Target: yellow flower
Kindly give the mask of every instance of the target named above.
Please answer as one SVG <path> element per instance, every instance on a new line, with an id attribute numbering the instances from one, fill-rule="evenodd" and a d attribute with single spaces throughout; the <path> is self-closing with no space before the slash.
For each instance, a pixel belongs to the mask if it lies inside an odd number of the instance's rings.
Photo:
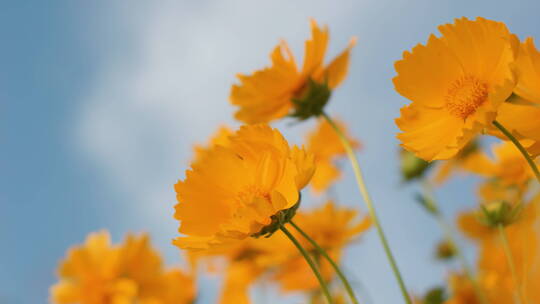
<path id="1" fill-rule="evenodd" d="M 491 125 L 499 106 L 511 93 L 514 86 L 514 76 L 511 68 L 518 44 L 517 38 L 511 34 L 503 23 L 479 18 L 473 21 L 466 18 L 456 19 L 455 23 L 440 26 L 441 38 L 431 35 L 426 45 L 418 45 L 410 52 L 404 52 L 402 60 L 396 62 L 395 67 L 398 74 L 393 80 L 396 91 L 413 102 L 401 110 L 401 117 L 396 120 L 397 125 L 403 132 L 398 135 L 403 147 L 428 161 L 439 159 L 450 159 L 468 142 L 485 127 Z"/>
<path id="2" fill-rule="evenodd" d="M 164 271 L 159 253 L 151 248 L 148 237 L 144 235 L 140 237 L 129 235 L 124 244 L 117 246 L 111 244 L 109 234 L 105 231 L 89 235 L 84 245 L 75 247 L 70 250 L 67 257 L 62 263 L 59 269 L 60 281 L 51 288 L 51 299 L 53 303 L 66 304 L 102 304 L 106 303 L 117 304 L 128 304 L 133 302 L 155 304 L 191 303 L 195 297 L 195 287 L 192 277 L 177 270 Z M 176 283 L 183 282 L 182 289 Z"/>
<path id="3" fill-rule="evenodd" d="M 279 282 L 285 291 L 310 291 L 318 288 L 318 282 L 298 250 L 284 234 L 277 233 L 268 238 L 251 238 L 202 251 L 193 252 L 198 263 L 211 263 L 218 259 L 224 260 L 224 269 L 225 275 L 219 303 L 224 304 L 250 303 L 249 288 L 258 280 L 265 277 Z M 351 209 L 336 207 L 331 201 L 323 206 L 309 211 L 299 211 L 293 220 L 326 249 L 331 256 L 338 260 L 344 247 L 371 226 L 371 220 L 367 217 L 359 220 L 357 211 Z M 319 258 L 324 276 L 328 279 L 332 279 L 333 271 L 328 263 Z M 314 253 L 314 248 L 299 234 L 292 227 L 290 230 L 306 249 Z"/>
<path id="4" fill-rule="evenodd" d="M 312 38 L 305 43 L 305 52 L 303 66 L 300 71 L 297 67 L 293 55 L 285 41 L 281 42 L 271 53 L 272 66 L 255 72 L 251 75 L 238 75 L 241 84 L 233 85 L 230 96 L 230 102 L 240 108 L 236 113 L 236 118 L 246 123 L 264 123 L 281 118 L 291 113 L 294 107 L 293 99 L 302 98 L 310 80 L 320 84 L 326 83 L 330 89 L 336 88 L 345 78 L 348 71 L 350 52 L 356 41 L 352 39 L 348 47 L 329 64 L 325 66 L 324 60 L 329 38 L 328 30 L 325 26 L 322 30 L 313 19 L 311 25 Z"/>
<path id="5" fill-rule="evenodd" d="M 473 285 L 466 275 L 456 273 L 452 273 L 448 279 L 452 297 L 443 303 L 446 304 L 481 304 L 482 302 L 477 298 L 475 290 Z M 500 301 L 495 303 L 501 303 Z"/>
<path id="6" fill-rule="evenodd" d="M 513 281 L 511 271 L 508 264 L 506 255 L 500 241 L 498 230 L 485 226 L 475 219 L 475 213 L 469 213 L 460 215 L 459 222 L 460 227 L 466 235 L 476 241 L 480 245 L 478 264 L 479 282 L 491 303 L 514 303 L 516 287 Z M 520 284 L 523 288 L 524 292 L 532 298 L 540 296 L 535 288 L 540 274 L 539 269 L 538 253 L 540 248 L 540 237 L 538 229 L 538 205 L 540 201 L 540 195 L 536 194 L 533 199 L 525 203 L 518 220 L 505 228 Z M 454 302 L 458 303 L 469 303 L 467 302 Z"/>
<path id="7" fill-rule="evenodd" d="M 435 184 L 440 185 L 447 181 L 451 176 L 464 171 L 463 165 L 466 163 L 468 158 L 475 153 L 479 149 L 477 141 L 473 139 L 467 144 L 456 154 L 454 158 L 448 159 L 449 160 L 438 161 L 434 169 L 434 172 L 432 178 Z"/>
<path id="8" fill-rule="evenodd" d="M 516 60 L 515 64 L 518 81 L 514 90 L 515 95 L 509 101 L 502 104 L 497 115 L 497 120 L 517 137 L 533 156 L 540 155 L 540 52 L 536 49 L 532 38 L 528 38 L 521 44 L 519 54 Z M 503 134 L 495 130 L 494 134 L 505 140 L 507 139 Z"/>
<path id="9" fill-rule="evenodd" d="M 488 178 L 495 178 L 505 185 L 512 186 L 525 187 L 530 179 L 534 179 L 534 174 L 526 160 L 512 142 L 505 141 L 503 142 L 492 146 L 492 150 L 495 157 L 495 160 L 490 159 L 486 154 L 480 151 L 474 153 L 467 158 L 463 165 L 465 169 Z"/>
<path id="10" fill-rule="evenodd" d="M 301 150 L 291 149 L 279 131 L 266 125 L 252 125 L 243 127 L 229 138 L 230 143 L 227 147 L 218 145 L 210 148 L 201 159 L 194 161 L 186 174 L 186 178 L 175 185 L 178 202 L 176 206 L 175 218 L 181 221 L 179 232 L 187 236 L 177 238 L 172 242 L 179 247 L 186 249 L 206 249 L 226 243 L 241 240 L 266 231 L 276 218 L 298 203 L 299 192 L 310 177 L 305 172 L 313 172 L 313 164 L 308 166 L 304 160 L 310 157 L 301 158 L 296 155 Z"/>
<path id="11" fill-rule="evenodd" d="M 294 220 L 297 225 L 322 247 L 338 264 L 341 257 L 343 249 L 362 233 L 371 227 L 371 220 L 368 216 L 358 220 L 358 212 L 352 209 L 337 207 L 332 201 L 328 201 L 325 205 L 307 212 L 298 212 Z M 318 289 L 318 282 L 304 259 L 296 252 L 292 250 L 293 254 L 276 269 L 275 279 L 278 280 L 281 286 L 284 291 L 306 291 Z M 319 263 L 321 273 L 326 280 L 332 280 L 334 273 L 333 269 L 327 261 L 320 256 L 316 255 Z M 294 233 L 297 239 L 301 242 L 303 247 L 310 252 L 316 252 L 312 245 L 300 235 L 298 233 Z"/>
<path id="12" fill-rule="evenodd" d="M 340 177 L 341 173 L 339 168 L 334 164 L 337 158 L 345 156 L 346 153 L 340 140 L 330 124 L 325 120 L 319 120 L 319 122 L 316 129 L 307 135 L 307 151 L 311 152 L 314 156 L 317 170 L 315 172 L 311 181 L 312 188 L 317 192 L 321 192 L 327 189 Z M 360 146 L 359 142 L 347 135 L 351 143 L 354 148 L 359 148 Z M 347 134 L 346 128 L 344 123 L 336 120 L 336 123 L 345 134 Z"/>
<path id="13" fill-rule="evenodd" d="M 212 272 L 225 272 L 224 281 L 219 300 L 219 304 L 234 304 L 251 303 L 249 295 L 249 288 L 262 276 L 287 260 L 292 255 L 296 255 L 296 249 L 284 235 L 280 233 L 276 233 L 269 238 L 249 238 L 236 242 L 232 242 L 222 246 L 216 247 L 203 251 L 194 251 L 190 252 L 198 264 L 208 265 Z M 219 263 L 216 268 L 215 262 L 223 262 Z"/>

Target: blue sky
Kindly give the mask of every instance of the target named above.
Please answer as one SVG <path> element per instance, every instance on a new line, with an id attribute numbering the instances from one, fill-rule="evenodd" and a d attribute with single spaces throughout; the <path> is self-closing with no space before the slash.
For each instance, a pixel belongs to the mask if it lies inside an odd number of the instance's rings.
<path id="1" fill-rule="evenodd" d="M 0 303 L 43 303 L 47 301 L 47 289 L 55 280 L 55 269 L 68 247 L 83 241 L 87 233 L 105 228 L 110 230 L 115 241 L 120 241 L 127 231 L 148 231 L 170 265 L 180 263 L 179 251 L 170 244 L 178 224 L 172 217 L 175 196 L 172 185 L 181 178 L 191 156 L 193 144 L 203 142 L 222 123 L 237 125 L 231 118 L 234 109 L 227 102 L 228 91 L 236 73 L 247 73 L 268 63 L 268 53 L 280 38 L 288 39 L 298 57 L 309 31 L 308 17 L 329 25 L 331 33 L 330 55 L 335 55 L 352 36 L 357 36 L 349 79 L 333 96 L 328 111 L 344 119 L 365 147 L 360 156 L 371 192 L 409 288 L 419 292 L 442 281 L 448 268 L 432 260 L 432 246 L 441 237 L 436 225 L 412 200 L 413 188 L 401 186 L 397 172 L 397 130 L 393 122 L 405 100 L 393 90 L 391 79 L 394 75 L 393 62 L 399 59 L 403 51 L 425 41 L 438 25 L 462 16 L 472 17 L 481 16 L 506 22 L 510 30 L 522 37 L 540 37 L 539 2 L 535 1 L 289 1 L 104 1 L 4 1 L 0 2 L 0 34 L 4 39 L 0 54 Z M 374 303 L 400 303 L 399 291 L 372 230 L 362 242 L 349 249 L 345 263 L 349 273 L 363 283 Z M 448 216 L 474 205 L 474 178 L 454 180 L 437 193 Z M 345 177 L 337 189 L 342 204 L 364 208 L 354 184 L 350 170 L 346 169 Z M 277 124 L 291 141 L 300 142 L 301 134 L 314 125 L 312 121 L 301 125 Z M 201 288 L 201 303 L 212 303 L 218 280 L 203 278 Z"/>

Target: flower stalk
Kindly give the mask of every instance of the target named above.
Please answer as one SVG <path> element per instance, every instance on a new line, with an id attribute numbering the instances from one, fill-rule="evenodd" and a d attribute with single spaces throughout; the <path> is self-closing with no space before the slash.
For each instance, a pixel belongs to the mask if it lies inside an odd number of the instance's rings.
<path id="1" fill-rule="evenodd" d="M 495 120 L 494 119 L 493 124 L 495 126 L 515 145 L 525 158 L 535 175 L 539 183 L 540 183 L 540 171 L 534 161 L 526 150 L 516 138 L 501 124 L 497 121 Z"/>
<path id="2" fill-rule="evenodd" d="M 325 249 L 324 249 L 314 240 L 297 225 L 296 225 L 292 220 L 288 222 L 316 249 L 318 253 L 322 255 L 330 264 L 336 272 L 336 273 L 342 282 L 353 304 L 359 304 L 359 303 L 349 282 L 346 277 L 337 264 L 328 254 Z"/>
<path id="3" fill-rule="evenodd" d="M 519 283 L 518 277 L 513 257 L 509 244 L 504 225 L 499 223 L 498 227 L 499 235 L 508 265 L 509 266 L 514 284 L 516 287 L 518 296 L 517 297 L 519 304 L 527 304 L 527 302 L 522 289 Z"/>
<path id="4" fill-rule="evenodd" d="M 430 210 L 433 210 L 430 213 L 434 215 L 439 225 L 443 231 L 446 241 L 453 247 L 457 257 L 465 274 L 472 284 L 475 293 L 481 304 L 488 304 L 486 296 L 482 290 L 474 273 L 462 251 L 457 242 L 455 236 L 455 232 L 445 219 L 443 214 L 440 211 L 440 209 L 429 184 L 426 180 L 423 184 L 424 187 L 425 195 L 430 205 Z"/>
<path id="5" fill-rule="evenodd" d="M 370 215 L 374 223 L 380 240 L 382 244 L 387 258 L 400 289 L 404 299 L 407 304 L 412 304 L 411 298 L 409 296 L 405 284 L 391 250 L 382 227 L 379 220 L 373 203 L 369 195 L 369 193 L 365 184 L 361 169 L 355 153 L 348 139 L 331 118 L 323 111 L 322 115 L 333 128 L 342 143 L 351 163 L 356 179 L 358 187 L 368 209 Z"/>
<path id="6" fill-rule="evenodd" d="M 321 287 L 321 289 L 328 303 L 329 304 L 334 304 L 327 285 L 315 263 L 311 257 L 310 257 L 308 252 L 302 246 L 298 241 L 290 232 L 286 227 L 282 226 L 280 228 L 282 232 L 286 235 L 297 248 L 304 258 L 312 270 L 316 277 Z"/>

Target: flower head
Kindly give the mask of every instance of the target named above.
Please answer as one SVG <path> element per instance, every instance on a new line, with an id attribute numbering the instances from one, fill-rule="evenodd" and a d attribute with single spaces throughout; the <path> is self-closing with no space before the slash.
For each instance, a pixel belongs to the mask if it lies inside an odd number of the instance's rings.
<path id="1" fill-rule="evenodd" d="M 313 19 L 311 25 L 312 38 L 305 43 L 305 52 L 303 65 L 301 69 L 297 67 L 294 57 L 286 42 L 282 41 L 271 53 L 272 66 L 255 72 L 251 75 L 238 74 L 239 84 L 233 85 L 230 96 L 230 102 L 240 108 L 235 115 L 237 119 L 247 123 L 263 123 L 284 117 L 292 112 L 295 107 L 303 107 L 303 109 L 297 109 L 297 113 L 301 113 L 303 120 L 313 114 L 318 115 L 328 100 L 331 89 L 336 88 L 345 78 L 348 71 L 350 52 L 356 41 L 352 39 L 347 48 L 331 62 L 327 65 L 323 64 L 329 38 L 328 29 L 319 27 Z"/>
<path id="2" fill-rule="evenodd" d="M 502 104 L 498 112 L 497 120 L 515 136 L 526 147 L 530 154 L 536 156 L 540 155 L 540 53 L 536 48 L 532 38 L 528 38 L 520 46 L 519 54 L 515 62 L 515 66 L 518 81 L 514 90 L 514 95 L 506 102 Z M 490 131 L 502 139 L 507 139 L 501 132 L 492 128 Z"/>
<path id="3" fill-rule="evenodd" d="M 428 161 L 439 159 L 450 159 L 468 142 L 485 127 L 491 124 L 501 103 L 510 95 L 514 86 L 514 77 L 511 65 L 514 60 L 517 46 L 517 38 L 511 34 L 503 23 L 479 18 L 473 21 L 466 18 L 457 19 L 454 24 L 440 25 L 441 38 L 431 35 L 426 45 L 418 45 L 410 52 L 404 52 L 402 60 L 396 62 L 395 67 L 398 74 L 393 80 L 396 91 L 413 102 L 401 110 L 401 117 L 396 120 L 397 125 L 403 132 L 398 135 L 403 147 Z"/>
<path id="4" fill-rule="evenodd" d="M 477 220 L 474 211 L 459 216 L 459 226 L 464 233 L 479 244 L 478 271 L 480 285 L 485 291 L 490 303 L 513 303 L 514 298 L 517 287 L 513 281 L 510 267 L 508 264 L 506 254 L 501 244 L 498 229 L 484 225 Z M 540 235 L 538 229 L 538 205 L 540 198 L 538 193 L 529 201 L 524 204 L 520 215 L 515 222 L 505 228 L 510 249 L 516 268 L 517 276 L 525 293 L 530 293 L 531 298 L 540 296 L 534 287 L 540 275 L 538 255 L 540 247 Z"/>
<path id="5" fill-rule="evenodd" d="M 217 258 L 224 262 L 224 269 L 225 275 L 219 303 L 224 304 L 251 303 L 249 296 L 249 289 L 257 280 L 268 278 L 275 282 L 279 283 L 284 291 L 311 291 L 317 289 L 318 283 L 307 264 L 296 248 L 284 234 L 277 233 L 268 238 L 249 238 L 207 250 L 194 252 L 197 262 L 204 263 L 214 262 Z M 328 202 L 324 205 L 309 211 L 299 211 L 293 220 L 299 226 L 323 247 L 337 262 L 344 248 L 371 226 L 369 217 L 359 218 L 356 210 L 336 206 L 333 202 Z M 324 275 L 329 280 L 333 278 L 333 271 L 329 264 L 319 256 L 317 257 Z M 307 250 L 315 252 L 313 246 L 291 227 L 291 231 Z"/>
<path id="6" fill-rule="evenodd" d="M 307 155 L 297 156 L 305 152 L 301 149 L 291 149 L 279 131 L 266 125 L 243 126 L 229 138 L 229 142 L 227 146 L 217 145 L 209 148 L 202 158 L 195 160 L 186 174 L 186 178 L 175 185 L 178 202 L 176 206 L 175 218 L 181 221 L 179 232 L 187 236 L 174 239 L 174 244 L 181 248 L 190 249 L 207 249 L 229 242 L 241 240 L 268 231 L 268 227 L 274 227 L 275 221 L 279 221 L 288 216 L 287 210 L 292 210 L 298 202 L 300 191 L 311 177 L 308 172 L 314 172 L 313 157 Z"/>
<path id="7" fill-rule="evenodd" d="M 338 158 L 345 156 L 345 150 L 338 136 L 335 132 L 330 124 L 325 120 L 319 120 L 319 122 L 316 129 L 307 135 L 307 151 L 311 152 L 314 156 L 317 169 L 311 181 L 311 185 L 314 190 L 318 192 L 326 191 L 341 175 L 340 169 L 336 165 L 335 163 Z M 354 148 L 359 148 L 360 146 L 359 142 L 351 138 L 351 136 L 347 135 L 351 143 Z M 343 122 L 337 121 L 338 125 L 343 132 L 347 133 L 345 125 Z"/>
<path id="8" fill-rule="evenodd" d="M 494 178 L 498 180 L 503 184 L 509 186 L 525 187 L 527 185 L 528 181 L 534 178 L 534 174 L 526 160 L 517 148 L 510 141 L 506 141 L 492 146 L 492 151 L 496 159 L 492 159 L 481 151 L 478 151 L 469 156 L 463 164 L 464 168 L 470 171 L 488 178 Z"/>
<path id="9" fill-rule="evenodd" d="M 322 206 L 307 212 L 299 212 L 295 218 L 295 223 L 316 242 L 337 262 L 339 262 L 344 248 L 349 244 L 357 237 L 371 227 L 371 220 L 368 216 L 361 219 L 358 218 L 358 211 L 351 209 L 338 207 L 331 201 L 328 202 Z M 295 251 L 294 254 L 276 268 L 275 280 L 278 280 L 281 286 L 284 291 L 306 291 L 318 289 L 318 283 L 305 260 Z M 306 250 L 315 253 L 314 257 L 317 259 L 320 266 L 321 273 L 328 281 L 333 278 L 334 272 L 330 264 L 321 256 L 316 254 L 316 249 L 297 233 L 299 239 Z"/>
<path id="10" fill-rule="evenodd" d="M 84 245 L 75 247 L 70 250 L 67 257 L 62 263 L 59 269 L 60 281 L 51 288 L 51 299 L 53 303 L 66 304 L 78 303 L 87 304 L 120 303 L 131 303 L 135 302 L 159 304 L 190 303 L 195 299 L 195 285 L 192 277 L 177 269 L 164 270 L 160 256 L 150 245 L 148 236 L 144 235 L 137 237 L 129 234 L 124 244 L 118 245 L 111 245 L 109 234 L 104 231 L 89 235 Z"/>

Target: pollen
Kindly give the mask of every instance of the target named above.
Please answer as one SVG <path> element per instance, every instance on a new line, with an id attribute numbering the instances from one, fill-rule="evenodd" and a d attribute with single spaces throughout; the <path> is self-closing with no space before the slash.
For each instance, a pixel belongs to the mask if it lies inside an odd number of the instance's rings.
<path id="1" fill-rule="evenodd" d="M 468 117 L 476 112 L 477 108 L 481 106 L 486 100 L 488 96 L 488 85 L 484 82 L 480 81 L 477 77 L 470 75 L 466 75 L 453 82 L 447 92 L 445 99 L 446 102 L 445 107 L 449 113 L 465 120 Z"/>

